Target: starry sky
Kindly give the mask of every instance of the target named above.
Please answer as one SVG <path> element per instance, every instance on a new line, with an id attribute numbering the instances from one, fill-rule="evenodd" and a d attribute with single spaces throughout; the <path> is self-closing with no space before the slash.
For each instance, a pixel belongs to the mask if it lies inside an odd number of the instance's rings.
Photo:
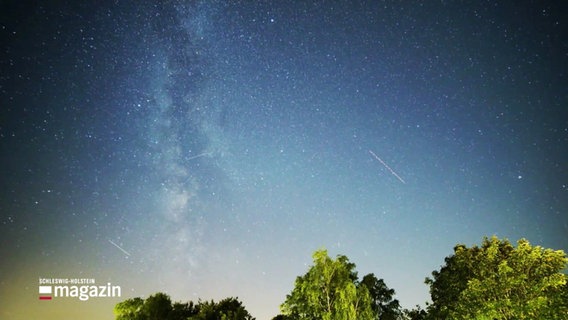
<path id="1" fill-rule="evenodd" d="M 430 298 L 423 279 L 440 266 L 458 242 L 472 245 L 493 234 L 515 241 L 524 237 L 536 245 L 568 251 L 568 15 L 563 1 L 478 2 L 441 1 L 109 1 L 0 1 L 0 319 L 113 319 L 112 306 L 126 298 L 166 292 L 175 300 L 219 299 L 236 295 L 258 320 L 270 320 L 293 287 L 295 277 L 307 272 L 313 251 L 324 246 L 332 256 L 346 254 L 357 266 L 360 276 L 372 272 L 394 289 L 404 308 L 422 304 Z M 122 297 L 79 302 L 72 299 L 37 301 L 39 277 L 90 278 L 122 286 Z"/>

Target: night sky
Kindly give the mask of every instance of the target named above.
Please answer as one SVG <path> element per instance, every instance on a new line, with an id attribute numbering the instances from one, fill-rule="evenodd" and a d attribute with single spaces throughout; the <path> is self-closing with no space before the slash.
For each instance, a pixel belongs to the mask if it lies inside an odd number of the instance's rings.
<path id="1" fill-rule="evenodd" d="M 345 254 L 356 264 L 360 276 L 372 272 L 394 290 L 404 308 L 422 304 L 430 298 L 423 279 L 440 266 L 458 242 L 472 245 L 493 234 L 515 241 L 524 237 L 535 245 L 568 251 L 568 13 L 563 1 L 504 2 L 412 1 L 395 2 L 309 1 L 56 1 L 1 1 L 0 16 L 0 319 L 113 319 L 112 306 L 127 298 L 165 292 L 175 300 L 220 299 L 236 295 L 258 320 L 270 320 L 293 287 L 295 277 L 307 272 L 313 251 L 324 246 L 332 256 Z M 38 301 L 39 277 L 85 277 L 122 286 L 122 297 L 79 302 L 74 299 Z"/>

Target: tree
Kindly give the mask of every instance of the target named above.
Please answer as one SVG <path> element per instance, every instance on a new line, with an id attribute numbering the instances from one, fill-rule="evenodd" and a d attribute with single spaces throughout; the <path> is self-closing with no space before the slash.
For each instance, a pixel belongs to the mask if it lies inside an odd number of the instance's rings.
<path id="1" fill-rule="evenodd" d="M 212 300 L 209 302 L 200 302 L 196 305 L 191 301 L 187 303 L 176 302 L 172 304 L 170 297 L 166 294 L 162 293 L 156 293 L 145 300 L 140 298 L 128 299 L 117 304 L 114 309 L 116 320 L 254 320 L 242 304 L 237 298 L 227 298 L 216 303 Z"/>
<path id="2" fill-rule="evenodd" d="M 177 302 L 173 303 L 171 312 L 168 317 L 168 320 L 186 320 L 192 316 L 198 315 L 199 310 L 198 306 L 191 301 L 185 303 Z"/>
<path id="3" fill-rule="evenodd" d="M 240 301 L 236 298 L 232 298 L 227 298 L 219 302 L 217 308 L 222 319 L 227 320 L 255 320 L 248 312 Z"/>
<path id="4" fill-rule="evenodd" d="M 568 259 L 563 251 L 547 249 L 537 246 L 532 247 L 526 239 L 518 240 L 516 248 L 507 240 L 501 240 L 494 236 L 490 238 L 484 238 L 482 245 L 468 248 L 464 245 L 457 245 L 454 249 L 454 254 L 445 259 L 446 265 L 432 273 L 433 278 L 427 278 L 426 282 L 430 287 L 432 303 L 428 309 L 429 317 L 433 319 L 558 319 L 566 319 L 568 315 L 568 301 L 566 297 L 567 276 L 560 272 L 567 267 Z"/>
<path id="5" fill-rule="evenodd" d="M 171 302 L 170 298 L 167 294 L 161 293 L 157 293 L 152 295 L 145 300 L 139 297 L 126 300 L 117 304 L 114 309 L 114 312 L 116 316 L 116 320 L 157 320 L 172 319 L 169 318 L 173 308 Z"/>
<path id="6" fill-rule="evenodd" d="M 285 301 L 281 306 L 282 313 L 290 319 L 355 320 L 370 320 L 375 318 L 371 305 L 371 299 L 367 287 L 359 284 L 355 270 L 355 264 L 349 262 L 346 256 L 339 255 L 335 260 L 329 257 L 326 250 L 318 250 L 313 255 L 314 264 L 304 276 L 297 277 L 293 291 L 287 296 Z"/>
<path id="7" fill-rule="evenodd" d="M 385 320 L 395 320 L 399 318 L 401 314 L 399 301 L 393 298 L 396 290 L 388 288 L 383 279 L 377 279 L 373 273 L 369 274 L 365 275 L 361 281 L 361 285 L 365 286 L 369 292 L 371 300 L 372 310 L 376 313 L 377 317 L 376 319 Z"/>
<path id="8" fill-rule="evenodd" d="M 143 319 L 152 320 L 162 320 L 167 319 L 169 315 L 172 310 L 172 303 L 170 297 L 164 293 L 159 292 L 155 294 L 148 297 L 144 302 L 142 309 L 142 314 L 146 317 Z"/>
<path id="9" fill-rule="evenodd" d="M 145 320 L 141 314 L 141 310 L 144 303 L 144 300 L 138 297 L 136 298 L 128 299 L 119 303 L 114 306 L 114 312 L 116 316 L 116 320 Z"/>
<path id="10" fill-rule="evenodd" d="M 207 302 L 200 302 L 197 306 L 199 310 L 198 314 L 189 318 L 191 320 L 255 320 L 248 312 L 237 298 L 227 298 L 217 303 L 213 301 Z"/>
<path id="11" fill-rule="evenodd" d="M 414 309 L 408 310 L 410 309 L 404 309 L 403 312 L 403 319 L 410 320 L 425 320 L 427 319 L 427 315 L 426 311 L 422 309 L 418 304 Z"/>

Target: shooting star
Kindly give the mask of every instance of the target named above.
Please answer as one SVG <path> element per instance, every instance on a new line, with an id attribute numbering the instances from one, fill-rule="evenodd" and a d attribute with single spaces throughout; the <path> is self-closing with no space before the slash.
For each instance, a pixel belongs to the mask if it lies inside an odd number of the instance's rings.
<path id="1" fill-rule="evenodd" d="M 404 184 L 405 184 L 405 181 L 393 170 L 379 157 L 373 152 L 374 151 L 369 150 L 369 153 L 377 160 L 389 170 L 391 174 L 392 174 L 400 181 Z"/>
<path id="2" fill-rule="evenodd" d="M 209 156 L 213 153 L 209 152 L 205 152 L 207 153 L 202 153 L 194 156 L 188 157 L 187 160 L 191 160 L 206 156 Z"/>
<path id="3" fill-rule="evenodd" d="M 108 240 L 109 242 L 124 253 L 128 256 L 130 256 L 130 253 L 129 253 L 121 247 L 109 239 Z"/>

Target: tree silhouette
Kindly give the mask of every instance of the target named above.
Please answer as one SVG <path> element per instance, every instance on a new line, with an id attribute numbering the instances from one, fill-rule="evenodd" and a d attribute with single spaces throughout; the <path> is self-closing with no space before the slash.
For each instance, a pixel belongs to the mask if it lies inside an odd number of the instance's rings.
<path id="1" fill-rule="evenodd" d="M 227 298 L 217 303 L 213 301 L 207 302 L 200 302 L 198 305 L 199 312 L 195 316 L 188 318 L 192 320 L 220 320 L 218 319 L 227 320 L 255 320 L 248 312 L 242 304 L 237 298 Z"/>
<path id="2" fill-rule="evenodd" d="M 365 275 L 361 281 L 361 285 L 365 286 L 368 290 L 371 298 L 371 304 L 373 311 L 378 315 L 376 319 L 385 320 L 398 320 L 401 314 L 399 301 L 393 298 L 396 290 L 388 288 L 383 279 L 377 279 L 373 273 L 369 274 Z"/>
<path id="3" fill-rule="evenodd" d="M 172 303 L 170 298 L 167 294 L 163 293 L 157 293 L 150 296 L 144 301 L 142 308 L 142 313 L 146 318 L 144 319 L 151 320 L 163 320 L 168 318 L 172 310 Z"/>
<path id="4" fill-rule="evenodd" d="M 427 318 L 427 312 L 424 310 L 418 305 L 413 309 L 409 310 L 410 309 L 405 309 L 403 312 L 403 319 L 410 320 L 426 320 Z"/>
<path id="5" fill-rule="evenodd" d="M 196 315 L 199 313 L 199 309 L 197 305 L 196 305 L 191 301 L 186 303 L 177 302 L 173 303 L 171 312 L 170 313 L 168 317 L 168 320 L 173 320 L 184 319 L 184 320 Z"/>
<path id="6" fill-rule="evenodd" d="M 128 299 L 117 304 L 114 309 L 116 320 L 255 320 L 248 312 L 238 298 L 226 298 L 217 303 L 212 300 L 195 304 L 191 301 L 186 303 L 176 302 L 172 304 L 170 297 L 164 293 L 156 293 L 145 300 L 141 298 L 136 298 Z"/>

